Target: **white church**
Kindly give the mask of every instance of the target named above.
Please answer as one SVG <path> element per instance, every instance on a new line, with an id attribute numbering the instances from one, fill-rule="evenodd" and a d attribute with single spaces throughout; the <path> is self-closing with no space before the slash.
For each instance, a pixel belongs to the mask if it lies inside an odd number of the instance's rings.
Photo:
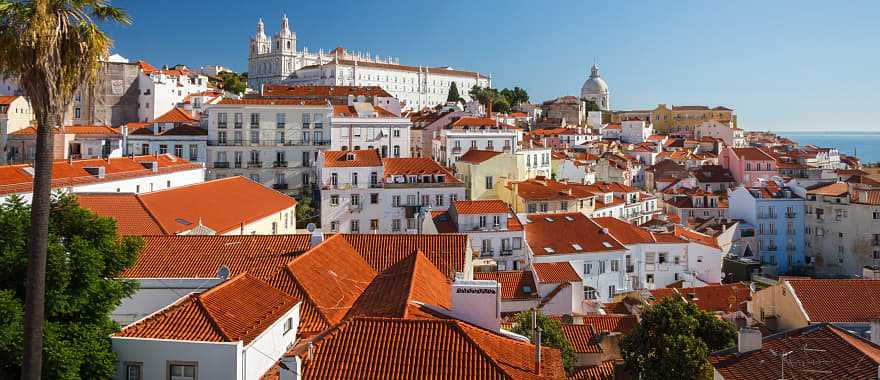
<path id="1" fill-rule="evenodd" d="M 265 27 L 261 18 L 258 22 L 256 34 L 250 39 L 249 54 L 248 87 L 259 92 L 264 84 L 282 83 L 296 85 L 325 85 L 380 86 L 402 102 L 404 108 L 416 110 L 441 104 L 446 102 L 449 87 L 455 82 L 461 96 L 469 101 L 468 91 L 475 85 L 482 87 L 491 87 L 491 80 L 489 76 L 475 72 L 456 70 L 450 67 L 433 67 L 400 65 L 399 60 L 389 57 L 383 58 L 366 53 L 349 52 L 340 47 L 328 52 L 321 50 L 309 52 L 307 48 L 297 51 L 296 33 L 291 31 L 286 15 L 281 18 L 281 29 L 270 40 L 265 33 Z"/>
<path id="2" fill-rule="evenodd" d="M 611 109 L 610 102 L 610 93 L 607 85 L 599 74 L 599 70 L 597 65 L 593 64 L 591 68 L 591 74 L 584 83 L 581 90 L 581 98 L 584 99 L 591 100 L 596 103 L 600 110 L 606 111 Z"/>

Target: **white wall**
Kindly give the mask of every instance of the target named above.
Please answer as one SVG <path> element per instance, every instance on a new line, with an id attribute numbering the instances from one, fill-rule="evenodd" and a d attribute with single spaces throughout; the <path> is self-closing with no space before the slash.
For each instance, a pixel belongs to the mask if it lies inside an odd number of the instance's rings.
<path id="1" fill-rule="evenodd" d="M 111 313 L 111 319 L 124 326 L 143 318 L 173 303 L 187 294 L 208 289 L 221 282 L 220 278 L 186 279 L 135 279 L 139 284 L 139 289 L 131 296 L 122 299 L 120 305 Z"/>
<path id="2" fill-rule="evenodd" d="M 295 342 L 299 323 L 300 307 L 301 303 L 298 303 L 275 322 L 260 335 L 244 348 L 243 356 L 244 354 L 243 364 L 245 371 L 244 379 L 251 380 L 259 380 L 262 376 Z M 292 318 L 292 328 L 285 333 L 284 329 L 285 321 Z"/>
<path id="3" fill-rule="evenodd" d="M 124 337 L 111 337 L 112 347 L 117 356 L 117 371 L 116 379 L 125 380 L 124 367 L 125 362 L 135 362 L 142 363 L 142 375 L 145 380 L 168 380 L 169 361 L 176 361 L 197 362 L 197 379 L 213 379 L 220 380 L 227 379 L 242 380 L 241 342 L 200 342 L 134 338 Z"/>

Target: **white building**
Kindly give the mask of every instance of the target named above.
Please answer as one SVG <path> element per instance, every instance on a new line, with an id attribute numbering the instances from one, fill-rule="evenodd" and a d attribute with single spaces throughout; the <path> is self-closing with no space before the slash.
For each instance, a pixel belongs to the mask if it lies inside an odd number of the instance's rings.
<path id="1" fill-rule="evenodd" d="M 695 128 L 695 135 L 696 139 L 700 139 L 704 137 L 710 137 L 721 140 L 723 141 L 725 146 L 729 146 L 735 148 L 740 148 L 747 147 L 746 141 L 744 137 L 744 130 L 736 127 L 732 121 L 722 122 L 715 120 L 709 120 L 702 123 Z"/>
<path id="2" fill-rule="evenodd" d="M 168 155 L 152 155 L 103 159 L 59 161 L 53 162 L 53 191 L 57 190 L 74 193 L 96 193 L 143 192 L 204 182 L 205 170 L 202 164 L 194 163 Z M 27 202 L 31 201 L 34 169 L 30 164 L 0 166 L 0 200 L 2 204 L 9 196 L 17 195 Z"/>
<path id="3" fill-rule="evenodd" d="M 468 235 L 474 253 L 480 255 L 474 259 L 474 267 L 479 270 L 498 271 L 513 271 L 522 270 L 528 266 L 529 260 L 528 252 L 523 243 L 524 239 L 523 227 L 509 205 L 500 200 L 464 200 L 453 202 L 447 211 L 433 211 L 432 216 L 422 233 L 462 233 Z"/>
<path id="4" fill-rule="evenodd" d="M 254 99 L 226 99 L 208 107 L 208 178 L 214 178 L 241 175 L 275 189 L 290 193 L 295 193 L 310 189 L 315 177 L 313 166 L 320 152 L 330 145 L 330 128 L 328 124 L 332 110 L 327 100 L 307 100 L 258 98 Z"/>
<path id="5" fill-rule="evenodd" d="M 368 54 L 349 52 L 340 47 L 328 52 L 321 50 L 310 53 L 307 48 L 297 51 L 297 36 L 290 29 L 287 17 L 283 15 L 279 32 L 270 39 L 266 36 L 263 21 L 258 21 L 256 34 L 250 39 L 248 60 L 249 64 L 249 87 L 258 91 L 264 84 L 283 82 L 293 84 L 367 86 L 380 86 L 402 102 L 405 108 L 417 110 L 445 103 L 450 86 L 454 82 L 465 101 L 470 100 L 468 90 L 474 86 L 491 87 L 491 80 L 488 76 L 475 72 L 455 70 L 449 67 L 403 66 L 396 59 L 375 57 Z"/>
<path id="6" fill-rule="evenodd" d="M 300 319 L 301 301 L 248 274 L 240 274 L 206 291 L 187 294 L 172 304 L 126 327 L 111 337 L 112 347 L 117 356 L 117 379 L 218 379 L 259 380 L 295 342 Z"/>
<path id="7" fill-rule="evenodd" d="M 598 68 L 595 64 L 591 66 L 591 73 L 590 75 L 583 85 L 581 91 L 581 98 L 584 99 L 593 101 L 598 106 L 600 110 L 606 111 L 611 109 L 610 98 L 610 93 L 607 85 L 604 80 L 600 77 Z"/>
<path id="8" fill-rule="evenodd" d="M 434 137 L 432 150 L 434 159 L 447 167 L 453 167 L 456 161 L 470 149 L 515 153 L 518 149 L 518 143 L 523 139 L 523 132 L 519 127 L 503 124 L 494 119 L 488 118 L 462 117 L 443 129 Z"/>
<path id="9" fill-rule="evenodd" d="M 138 78 L 139 97 L 138 102 L 138 120 L 144 122 L 152 121 L 176 107 L 192 94 L 204 92 L 208 89 L 208 77 L 190 71 L 184 68 L 178 69 L 158 69 L 144 62 L 139 62 L 140 72 Z"/>
<path id="10" fill-rule="evenodd" d="M 21 96 L 0 96 L 0 164 L 5 164 L 8 160 L 11 153 L 7 149 L 7 137 L 9 133 L 15 132 L 29 127 L 34 121 L 34 116 L 33 111 L 27 99 Z"/>
<path id="11" fill-rule="evenodd" d="M 334 105 L 331 127 L 331 150 L 379 150 L 381 157 L 409 157 L 411 151 L 410 146 L 411 142 L 410 129 L 412 125 L 410 119 L 394 114 L 383 108 L 366 102 L 351 102 L 345 105 Z"/>
<path id="12" fill-rule="evenodd" d="M 650 136 L 654 134 L 653 126 L 648 122 L 635 118 L 621 121 L 621 131 L 620 138 L 622 142 L 630 144 L 639 144 L 647 141 Z"/>
<path id="13" fill-rule="evenodd" d="M 321 226 L 325 232 L 366 233 L 418 233 L 427 217 L 427 209 L 446 210 L 453 201 L 465 198 L 465 185 L 446 170 L 428 158 L 389 158 L 381 161 L 377 151 L 361 150 L 357 151 L 325 151 L 319 158 L 318 167 L 321 189 Z"/>
<path id="14" fill-rule="evenodd" d="M 514 155 L 517 162 L 517 168 L 524 168 L 524 173 L 519 169 L 520 174 L 525 174 L 525 178 L 533 178 L 541 176 L 546 178 L 550 178 L 552 173 L 551 166 L 552 164 L 551 149 L 547 148 L 529 147 L 519 149 L 515 150 Z"/>
<path id="15" fill-rule="evenodd" d="M 126 155 L 172 154 L 176 156 L 194 162 L 206 162 L 207 156 L 208 130 L 197 126 L 199 121 L 193 118 L 186 112 L 177 107 L 149 123 L 129 123 L 121 127 Z"/>

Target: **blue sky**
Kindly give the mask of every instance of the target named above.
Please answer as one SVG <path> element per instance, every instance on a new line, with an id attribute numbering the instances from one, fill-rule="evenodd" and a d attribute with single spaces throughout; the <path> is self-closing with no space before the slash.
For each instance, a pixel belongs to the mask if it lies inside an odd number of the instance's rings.
<path id="1" fill-rule="evenodd" d="M 372 2 L 334 1 L 215 1 L 117 0 L 112 3 L 129 11 L 135 22 L 132 27 L 107 29 L 116 42 L 115 51 L 133 60 L 141 58 L 155 65 L 183 63 L 192 66 L 219 64 L 246 71 L 247 45 L 258 18 L 263 16 L 268 35 L 277 32 L 282 12 L 286 12 L 298 39 L 298 47 L 328 50 L 338 46 L 398 57 L 404 64 L 437 66 L 445 65 L 492 74 L 494 87 L 525 87 L 535 102 L 563 95 L 577 94 L 592 62 L 597 61 L 610 89 L 614 109 L 652 109 L 657 103 L 723 105 L 736 109 L 741 127 L 751 130 L 877 131 L 877 116 L 873 111 L 880 103 L 877 42 L 880 37 L 880 3 L 867 1 L 826 2 L 802 1 L 640 1 L 610 2 L 588 1 L 457 1 L 432 2 L 394 1 Z"/>

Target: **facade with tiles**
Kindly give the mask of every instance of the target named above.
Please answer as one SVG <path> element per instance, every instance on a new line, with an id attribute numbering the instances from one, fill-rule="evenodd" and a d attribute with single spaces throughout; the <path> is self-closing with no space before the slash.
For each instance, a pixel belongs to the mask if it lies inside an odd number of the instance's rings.
<path id="1" fill-rule="evenodd" d="M 261 99 L 226 99 L 209 107 L 207 165 L 209 178 L 220 178 L 229 176 L 242 175 L 264 185 L 289 194 L 309 191 L 315 182 L 314 164 L 319 154 L 330 145 L 330 116 L 333 108 L 325 101 L 316 100 Z"/>

